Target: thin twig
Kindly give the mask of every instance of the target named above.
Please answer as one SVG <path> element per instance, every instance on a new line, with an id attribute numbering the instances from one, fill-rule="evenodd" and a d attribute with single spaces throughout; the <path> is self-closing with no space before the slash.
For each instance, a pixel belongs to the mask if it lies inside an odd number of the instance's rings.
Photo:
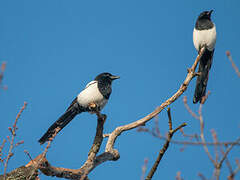
<path id="1" fill-rule="evenodd" d="M 203 104 L 200 104 L 199 109 L 199 113 L 200 129 L 200 136 L 203 143 L 203 147 L 209 158 L 212 162 L 215 166 L 216 164 L 216 163 L 212 157 L 210 153 L 206 144 L 206 141 L 204 135 L 204 123 L 202 113 L 202 108 Z"/>
<path id="2" fill-rule="evenodd" d="M 225 161 L 230 173 L 230 177 L 234 172 L 230 162 L 228 158 L 226 157 Z M 222 146 L 220 146 L 220 151 L 223 156 L 224 156 L 225 153 Z"/>
<path id="3" fill-rule="evenodd" d="M 26 107 L 27 103 L 25 101 L 24 104 L 17 115 L 14 123 L 11 129 L 12 136 L 11 138 L 10 145 L 8 153 L 4 166 L 4 178 L 6 178 L 6 172 L 8 164 L 9 161 L 13 154 L 12 151 L 14 147 L 14 140 L 16 135 L 17 127 L 17 123 L 23 111 Z"/>
<path id="4" fill-rule="evenodd" d="M 221 168 L 222 164 L 226 158 L 228 154 L 235 145 L 240 142 L 240 138 L 238 138 L 235 142 L 235 144 L 233 144 L 227 148 L 227 149 L 224 155 L 219 163 L 219 165 Z"/>
<path id="5" fill-rule="evenodd" d="M 159 164 L 163 156 L 167 150 L 172 137 L 176 131 L 177 132 L 180 129 L 186 126 L 188 124 L 184 123 L 182 124 L 175 129 L 173 131 L 172 126 L 172 120 L 170 112 L 170 108 L 168 108 L 168 117 L 169 121 L 168 122 L 169 126 L 168 137 L 164 145 L 161 150 L 160 150 L 157 158 L 155 162 L 147 176 L 145 180 L 151 180 L 156 171 Z"/>
<path id="6" fill-rule="evenodd" d="M 144 163 L 142 167 L 142 171 L 141 180 L 145 180 L 144 179 L 147 168 L 148 160 L 146 157 L 144 160 Z"/>
<path id="7" fill-rule="evenodd" d="M 24 150 L 24 151 L 27 155 L 32 162 L 33 160 L 30 154 L 27 150 Z"/>
<path id="8" fill-rule="evenodd" d="M 232 142 L 228 141 L 218 142 L 208 142 L 204 143 L 200 141 L 197 140 L 197 142 L 191 141 L 172 140 L 171 140 L 170 144 L 186 145 L 202 146 L 204 144 L 208 146 L 222 146 L 236 144 L 236 146 L 240 146 L 240 143 Z M 151 130 L 147 128 L 139 127 L 137 130 L 138 132 L 142 132 L 149 133 L 155 137 L 161 140 L 165 140 L 164 141 L 168 138 L 164 136 L 160 134 L 161 135 L 156 134 L 155 131 L 151 131 Z M 198 138 L 198 135 L 197 136 Z M 196 136 L 195 137 L 196 139 Z"/>
<path id="9" fill-rule="evenodd" d="M 239 78 L 240 76 L 240 72 L 238 68 L 234 62 L 231 55 L 230 51 L 226 51 L 226 54 L 231 63 L 233 68 L 238 76 Z"/>
<path id="10" fill-rule="evenodd" d="M 3 141 L 0 147 L 0 155 L 1 157 L 1 153 L 4 146 L 6 142 L 6 140 L 4 138 Z"/>
<path id="11" fill-rule="evenodd" d="M 203 180 L 207 180 L 203 174 L 199 173 L 198 176 Z"/>
<path id="12" fill-rule="evenodd" d="M 0 70 L 1 68 L 0 75 L 0 88 L 6 89 L 6 86 L 2 86 L 2 82 L 4 75 L 4 74 L 6 67 L 6 62 L 2 62 L 1 66 Z"/>
<path id="13" fill-rule="evenodd" d="M 179 170 L 177 173 L 176 180 L 183 180 L 181 177 L 181 172 Z"/>
<path id="14" fill-rule="evenodd" d="M 190 115 L 196 119 L 199 119 L 199 116 L 191 110 L 191 109 L 187 103 L 187 98 L 188 97 L 184 96 L 183 100 L 185 108 L 186 108 Z"/>
<path id="15" fill-rule="evenodd" d="M 34 171 L 33 169 L 31 176 L 27 179 L 29 180 L 31 179 L 37 169 L 40 167 L 44 160 L 46 156 L 46 154 L 51 145 L 52 141 L 53 141 L 57 134 L 60 130 L 60 128 L 56 128 L 54 133 L 51 138 L 50 137 L 46 147 L 45 148 L 42 154 L 38 156 L 38 160 L 36 161 L 35 161 L 31 159 L 30 164 L 33 164 L 34 166 Z"/>
<path id="16" fill-rule="evenodd" d="M 169 127 L 169 131 L 172 131 L 172 121 L 170 108 L 168 108 L 167 111 L 169 122 L 168 120 Z"/>
<path id="17" fill-rule="evenodd" d="M 240 164 L 238 160 L 236 158 L 236 162 L 237 166 L 235 170 L 231 173 L 230 174 L 228 177 L 228 180 L 234 180 L 235 175 L 240 171 Z"/>
<path id="18" fill-rule="evenodd" d="M 215 159 L 216 163 L 218 163 L 219 157 L 219 152 L 218 154 L 219 149 L 218 151 L 218 146 L 215 145 L 214 147 L 215 155 Z M 216 144 L 218 141 L 217 134 L 215 130 L 213 128 L 211 131 L 213 139 L 213 140 Z"/>
<path id="19" fill-rule="evenodd" d="M 227 157 L 229 153 L 232 149 L 234 146 L 234 144 L 232 144 L 232 145 L 228 147 L 225 153 L 220 161 L 220 162 L 215 165 L 215 175 L 217 180 L 219 180 L 220 176 L 220 172 L 222 165 L 224 161 Z M 239 138 L 234 142 L 238 143 L 240 140 L 240 138 Z"/>

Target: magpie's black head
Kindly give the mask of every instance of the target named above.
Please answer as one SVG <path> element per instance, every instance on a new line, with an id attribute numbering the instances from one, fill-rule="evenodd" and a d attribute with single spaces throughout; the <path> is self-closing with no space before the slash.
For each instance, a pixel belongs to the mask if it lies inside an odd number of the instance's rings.
<path id="1" fill-rule="evenodd" d="M 213 22 L 211 20 L 211 15 L 213 11 L 214 10 L 209 10 L 211 11 L 205 11 L 203 12 L 199 15 L 195 25 L 195 28 L 198 30 L 205 30 L 213 28 L 214 26 Z"/>
<path id="2" fill-rule="evenodd" d="M 109 73 L 105 72 L 106 73 L 102 73 L 98 75 L 95 79 L 98 83 L 98 88 L 101 94 L 107 99 L 109 99 L 110 95 L 112 91 L 111 86 L 113 80 L 121 78 L 119 76 L 115 76 Z"/>
<path id="3" fill-rule="evenodd" d="M 95 79 L 97 81 L 101 81 L 111 83 L 112 81 L 121 78 L 119 76 L 115 76 L 109 73 L 105 72 L 106 73 L 102 73 L 98 75 Z"/>
<path id="4" fill-rule="evenodd" d="M 198 16 L 198 20 L 206 19 L 211 20 L 211 15 L 213 11 L 214 10 L 209 10 L 211 11 L 204 11 Z"/>

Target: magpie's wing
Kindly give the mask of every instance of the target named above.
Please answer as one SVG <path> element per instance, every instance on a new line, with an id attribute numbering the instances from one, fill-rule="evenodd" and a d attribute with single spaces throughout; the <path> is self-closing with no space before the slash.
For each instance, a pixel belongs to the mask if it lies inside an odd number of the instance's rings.
<path id="1" fill-rule="evenodd" d="M 72 102 L 69 107 L 68 107 L 66 111 L 67 111 L 73 108 L 77 105 L 78 101 L 77 103 L 77 96 Z"/>
<path id="2" fill-rule="evenodd" d="M 42 144 L 49 140 L 55 133 L 55 131 L 60 132 L 71 120 L 78 114 L 82 112 L 81 109 L 78 108 L 77 99 L 76 97 L 64 114 L 56 121 L 52 124 L 44 135 L 39 139 L 39 143 Z"/>
<path id="3" fill-rule="evenodd" d="M 197 103 L 199 100 L 201 104 L 202 97 L 204 97 L 206 93 L 206 89 L 209 75 L 209 72 L 212 64 L 212 60 L 214 52 L 214 49 L 213 51 L 209 51 L 207 48 L 202 55 L 200 59 L 200 61 L 198 71 L 200 74 L 197 78 L 195 91 L 193 101 L 193 103 Z"/>
<path id="4" fill-rule="evenodd" d="M 87 109 L 82 107 L 81 108 L 77 101 L 77 97 L 78 98 L 77 96 L 72 102 L 68 108 L 67 111 L 70 109 L 75 108 L 80 109 L 80 111 L 87 111 Z M 88 83 L 82 92 L 86 90 L 87 88 L 96 83 L 98 82 L 96 81 L 92 81 Z"/>

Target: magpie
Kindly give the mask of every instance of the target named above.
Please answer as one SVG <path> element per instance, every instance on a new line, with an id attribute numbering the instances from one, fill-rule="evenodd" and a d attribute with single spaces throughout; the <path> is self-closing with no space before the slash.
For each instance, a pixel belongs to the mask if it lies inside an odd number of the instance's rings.
<path id="1" fill-rule="evenodd" d="M 63 129 L 75 116 L 83 112 L 96 113 L 100 112 L 106 104 L 107 103 L 112 91 L 111 85 L 113 80 L 120 78 L 119 76 L 115 76 L 109 73 L 105 72 L 100 74 L 92 81 L 87 84 L 84 90 L 79 93 L 78 95 L 72 102 L 65 112 L 58 120 L 54 122 L 43 136 L 39 139 L 39 143 L 42 144 L 48 141 L 52 138 L 53 134 L 57 133 Z"/>
<path id="2" fill-rule="evenodd" d="M 199 54 L 201 48 L 205 47 L 205 50 L 200 59 L 198 71 L 199 75 L 196 82 L 196 86 L 194 95 L 193 99 L 193 103 L 195 103 L 202 102 L 202 98 L 205 96 L 209 73 L 211 67 L 213 55 L 214 54 L 216 39 L 216 29 L 215 25 L 211 20 L 211 15 L 213 11 L 214 10 L 209 10 L 211 11 L 205 11 L 200 14 L 197 19 L 193 33 L 193 42 L 195 47 Z"/>

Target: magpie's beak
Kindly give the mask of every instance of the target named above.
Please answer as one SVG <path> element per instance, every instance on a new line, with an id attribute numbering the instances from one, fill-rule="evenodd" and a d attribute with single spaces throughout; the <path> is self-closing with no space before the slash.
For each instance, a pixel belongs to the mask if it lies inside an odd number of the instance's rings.
<path id="1" fill-rule="evenodd" d="M 120 78 L 120 76 L 116 76 L 112 75 L 111 77 L 110 75 L 111 80 L 115 80 Z"/>
<path id="2" fill-rule="evenodd" d="M 209 17 L 211 17 L 211 15 L 213 11 L 214 10 L 210 10 L 208 13 Z"/>

